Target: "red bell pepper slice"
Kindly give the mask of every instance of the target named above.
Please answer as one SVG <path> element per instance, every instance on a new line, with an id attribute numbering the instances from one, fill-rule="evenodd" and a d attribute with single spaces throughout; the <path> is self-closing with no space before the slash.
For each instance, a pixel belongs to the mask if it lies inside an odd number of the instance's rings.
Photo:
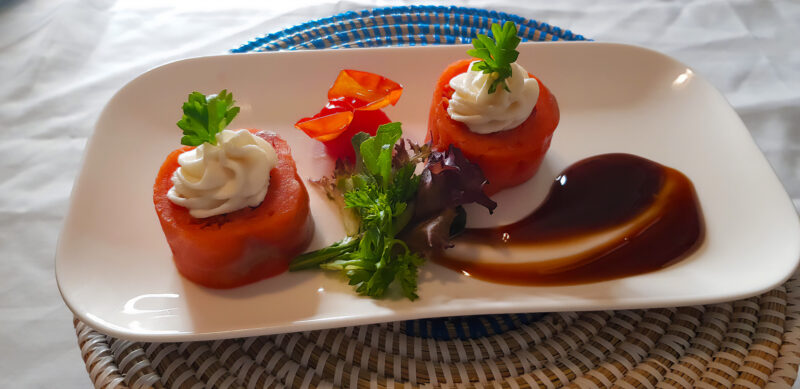
<path id="1" fill-rule="evenodd" d="M 329 102 L 338 101 L 347 101 L 351 107 L 350 112 L 345 111 L 324 115 L 325 107 L 320 113 L 310 118 L 304 118 L 295 123 L 295 127 L 303 131 L 313 139 L 325 142 L 333 140 L 346 131 L 353 119 L 354 111 L 369 111 L 378 110 L 390 104 L 395 105 L 401 96 L 403 89 L 401 85 L 385 77 L 372 73 L 348 69 L 340 72 L 328 93 Z"/>

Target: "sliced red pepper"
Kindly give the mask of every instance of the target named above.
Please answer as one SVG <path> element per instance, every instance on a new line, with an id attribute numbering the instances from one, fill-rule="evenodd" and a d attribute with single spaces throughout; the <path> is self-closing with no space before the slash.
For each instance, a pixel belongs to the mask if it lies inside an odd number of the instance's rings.
<path id="1" fill-rule="evenodd" d="M 355 108 L 359 110 L 374 110 L 382 108 L 390 104 L 395 105 L 401 96 L 403 89 L 401 85 L 385 77 L 372 73 L 355 70 L 343 70 L 339 74 L 335 82 L 328 92 L 328 99 L 333 100 L 339 98 L 353 98 L 365 102 L 365 105 Z"/>
<path id="2" fill-rule="evenodd" d="M 312 117 L 300 119 L 294 126 L 303 131 L 311 138 L 325 143 L 329 154 L 335 158 L 346 157 L 352 159 L 354 155 L 349 138 L 360 130 L 374 135 L 378 125 L 388 122 L 388 118 L 378 110 L 386 106 L 396 104 L 400 97 L 403 89 L 401 85 L 385 77 L 372 73 L 349 69 L 340 71 L 335 82 L 328 92 L 329 103 L 317 114 Z M 374 115 L 366 115 L 368 111 L 379 111 Z M 347 136 L 348 139 L 339 140 L 339 136 Z M 357 128 L 349 128 L 358 123 Z M 339 150 L 342 146 L 349 150 Z"/>
<path id="3" fill-rule="evenodd" d="M 336 112 L 328 115 L 310 118 L 303 118 L 295 124 L 295 127 L 303 131 L 311 138 L 317 140 L 324 142 L 329 141 L 334 139 L 347 130 L 350 123 L 352 122 L 354 114 L 352 111 L 345 111 L 341 112 Z"/>

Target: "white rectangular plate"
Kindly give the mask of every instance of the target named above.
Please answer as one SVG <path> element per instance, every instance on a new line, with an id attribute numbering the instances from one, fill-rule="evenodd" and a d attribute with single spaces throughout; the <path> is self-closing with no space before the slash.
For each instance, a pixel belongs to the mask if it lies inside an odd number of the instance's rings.
<path id="1" fill-rule="evenodd" d="M 117 337 L 149 341 L 182 341 L 260 335 L 429 317 L 497 313 L 615 309 L 673 306 L 710 303 L 752 296 L 779 285 L 794 271 L 800 257 L 800 228 L 795 210 L 781 185 L 735 112 L 710 84 L 679 62 L 652 51 L 622 44 L 572 43 L 523 43 L 519 62 L 544 82 L 559 100 L 562 119 L 542 168 L 531 182 L 498 195 L 499 210 L 490 220 L 478 212 L 470 212 L 471 224 L 507 223 L 533 210 L 559 170 L 582 158 L 607 152 L 625 152 L 639 155 L 682 171 L 694 182 L 707 224 L 706 240 L 697 252 L 674 266 L 648 274 L 585 285 L 546 287 L 510 286 L 475 280 L 429 262 L 420 274 L 420 300 L 413 302 L 400 299 L 375 300 L 358 296 L 336 275 L 313 271 L 287 274 L 233 290 L 211 290 L 184 280 L 175 269 L 152 204 L 152 184 L 165 155 L 179 146 L 181 131 L 174 125 L 181 115 L 180 106 L 192 90 L 211 93 L 227 88 L 243 109 L 231 127 L 273 130 L 289 141 L 302 177 L 315 178 L 328 173 L 331 166 L 320 146 L 292 127 L 295 121 L 318 111 L 325 103 L 326 92 L 340 70 L 350 68 L 379 73 L 406 86 L 398 105 L 385 109 L 391 119 L 402 122 L 406 136 L 423 141 L 432 90 L 440 73 L 449 63 L 465 56 L 465 46 L 392 48 L 269 53 L 196 58 L 168 64 L 141 75 L 119 91 L 105 107 L 89 143 L 57 249 L 55 270 L 64 300 L 79 318 L 98 330 Z M 317 229 L 312 248 L 322 247 L 344 236 L 337 213 L 318 190 L 309 187 Z"/>

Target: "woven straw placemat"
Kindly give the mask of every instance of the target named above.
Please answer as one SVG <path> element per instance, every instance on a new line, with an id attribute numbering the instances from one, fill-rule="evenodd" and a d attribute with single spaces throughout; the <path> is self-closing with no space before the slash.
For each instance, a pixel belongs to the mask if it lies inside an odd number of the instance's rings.
<path id="1" fill-rule="evenodd" d="M 444 387 L 646 388 L 655 387 L 702 388 L 731 388 L 790 387 L 796 378 L 800 354 L 800 280 L 796 278 L 762 296 L 714 305 L 658 309 L 568 313 L 495 315 L 409 321 L 299 333 L 204 342 L 170 343 L 137 343 L 101 335 L 76 318 L 74 322 L 81 353 L 96 388 L 186 388 L 339 387 L 377 388 L 405 386 Z M 516 23 L 524 40 L 586 40 L 567 30 L 504 13 L 463 8 L 422 6 L 387 8 L 343 14 L 303 24 L 250 41 L 232 52 L 267 51 L 323 48 L 466 43 L 477 33 L 484 33 L 492 22 L 510 20 Z"/>
<path id="2" fill-rule="evenodd" d="M 462 386 L 516 388 L 520 387 L 639 388 L 664 387 L 689 388 L 739 388 L 790 387 L 795 380 L 800 359 L 800 281 L 794 278 L 782 286 L 758 297 L 715 305 L 659 309 L 546 314 L 534 321 L 524 315 L 483 316 L 472 322 L 463 318 L 391 323 L 308 332 L 205 342 L 167 343 L 136 343 L 108 337 L 75 320 L 78 342 L 90 376 L 97 388 L 131 387 L 181 388 L 344 387 L 361 388 Z M 435 324 L 441 325 L 439 339 L 421 333 L 433 333 Z M 473 336 L 474 328 L 482 328 L 483 335 Z"/>

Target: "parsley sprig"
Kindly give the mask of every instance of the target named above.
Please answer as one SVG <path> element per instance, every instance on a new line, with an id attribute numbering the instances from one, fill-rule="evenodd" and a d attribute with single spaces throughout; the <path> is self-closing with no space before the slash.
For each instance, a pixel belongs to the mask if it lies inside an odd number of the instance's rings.
<path id="1" fill-rule="evenodd" d="M 232 94 L 223 89 L 220 93 L 207 96 L 199 92 L 192 92 L 183 106 L 183 117 L 176 123 L 183 131 L 182 144 L 189 146 L 199 146 L 205 142 L 216 145 L 216 134 L 224 130 L 239 112 L 239 107 L 235 107 Z"/>
<path id="2" fill-rule="evenodd" d="M 517 60 L 519 53 L 516 49 L 521 40 L 517 35 L 517 29 L 513 22 L 506 22 L 501 28 L 499 24 L 492 24 L 491 30 L 494 38 L 493 40 L 486 35 L 478 34 L 477 38 L 472 41 L 474 48 L 467 51 L 467 54 L 476 58 L 483 59 L 473 65 L 472 70 L 478 70 L 488 74 L 493 78 L 488 93 L 494 93 L 500 84 L 506 91 L 510 91 L 505 81 L 508 78 L 512 76 L 512 71 L 511 64 Z"/>
<path id="3" fill-rule="evenodd" d="M 351 139 L 356 152 L 356 164 L 352 173 L 339 178 L 337 184 L 343 194 L 345 207 L 355 211 L 361 222 L 358 233 L 328 247 L 301 255 L 291 262 L 290 271 L 318 268 L 341 271 L 349 280 L 349 284 L 355 286 L 357 293 L 376 298 L 382 298 L 393 283 L 397 284 L 403 296 L 411 300 L 417 299 L 417 280 L 418 270 L 425 260 L 421 255 L 411 250 L 405 242 L 397 237 L 413 216 L 413 208 L 410 204 L 415 197 L 421 176 L 414 174 L 418 160 L 411 158 L 398 166 L 393 160 L 395 146 L 402 134 L 400 122 L 381 125 L 373 138 L 364 133 L 357 134 Z"/>

